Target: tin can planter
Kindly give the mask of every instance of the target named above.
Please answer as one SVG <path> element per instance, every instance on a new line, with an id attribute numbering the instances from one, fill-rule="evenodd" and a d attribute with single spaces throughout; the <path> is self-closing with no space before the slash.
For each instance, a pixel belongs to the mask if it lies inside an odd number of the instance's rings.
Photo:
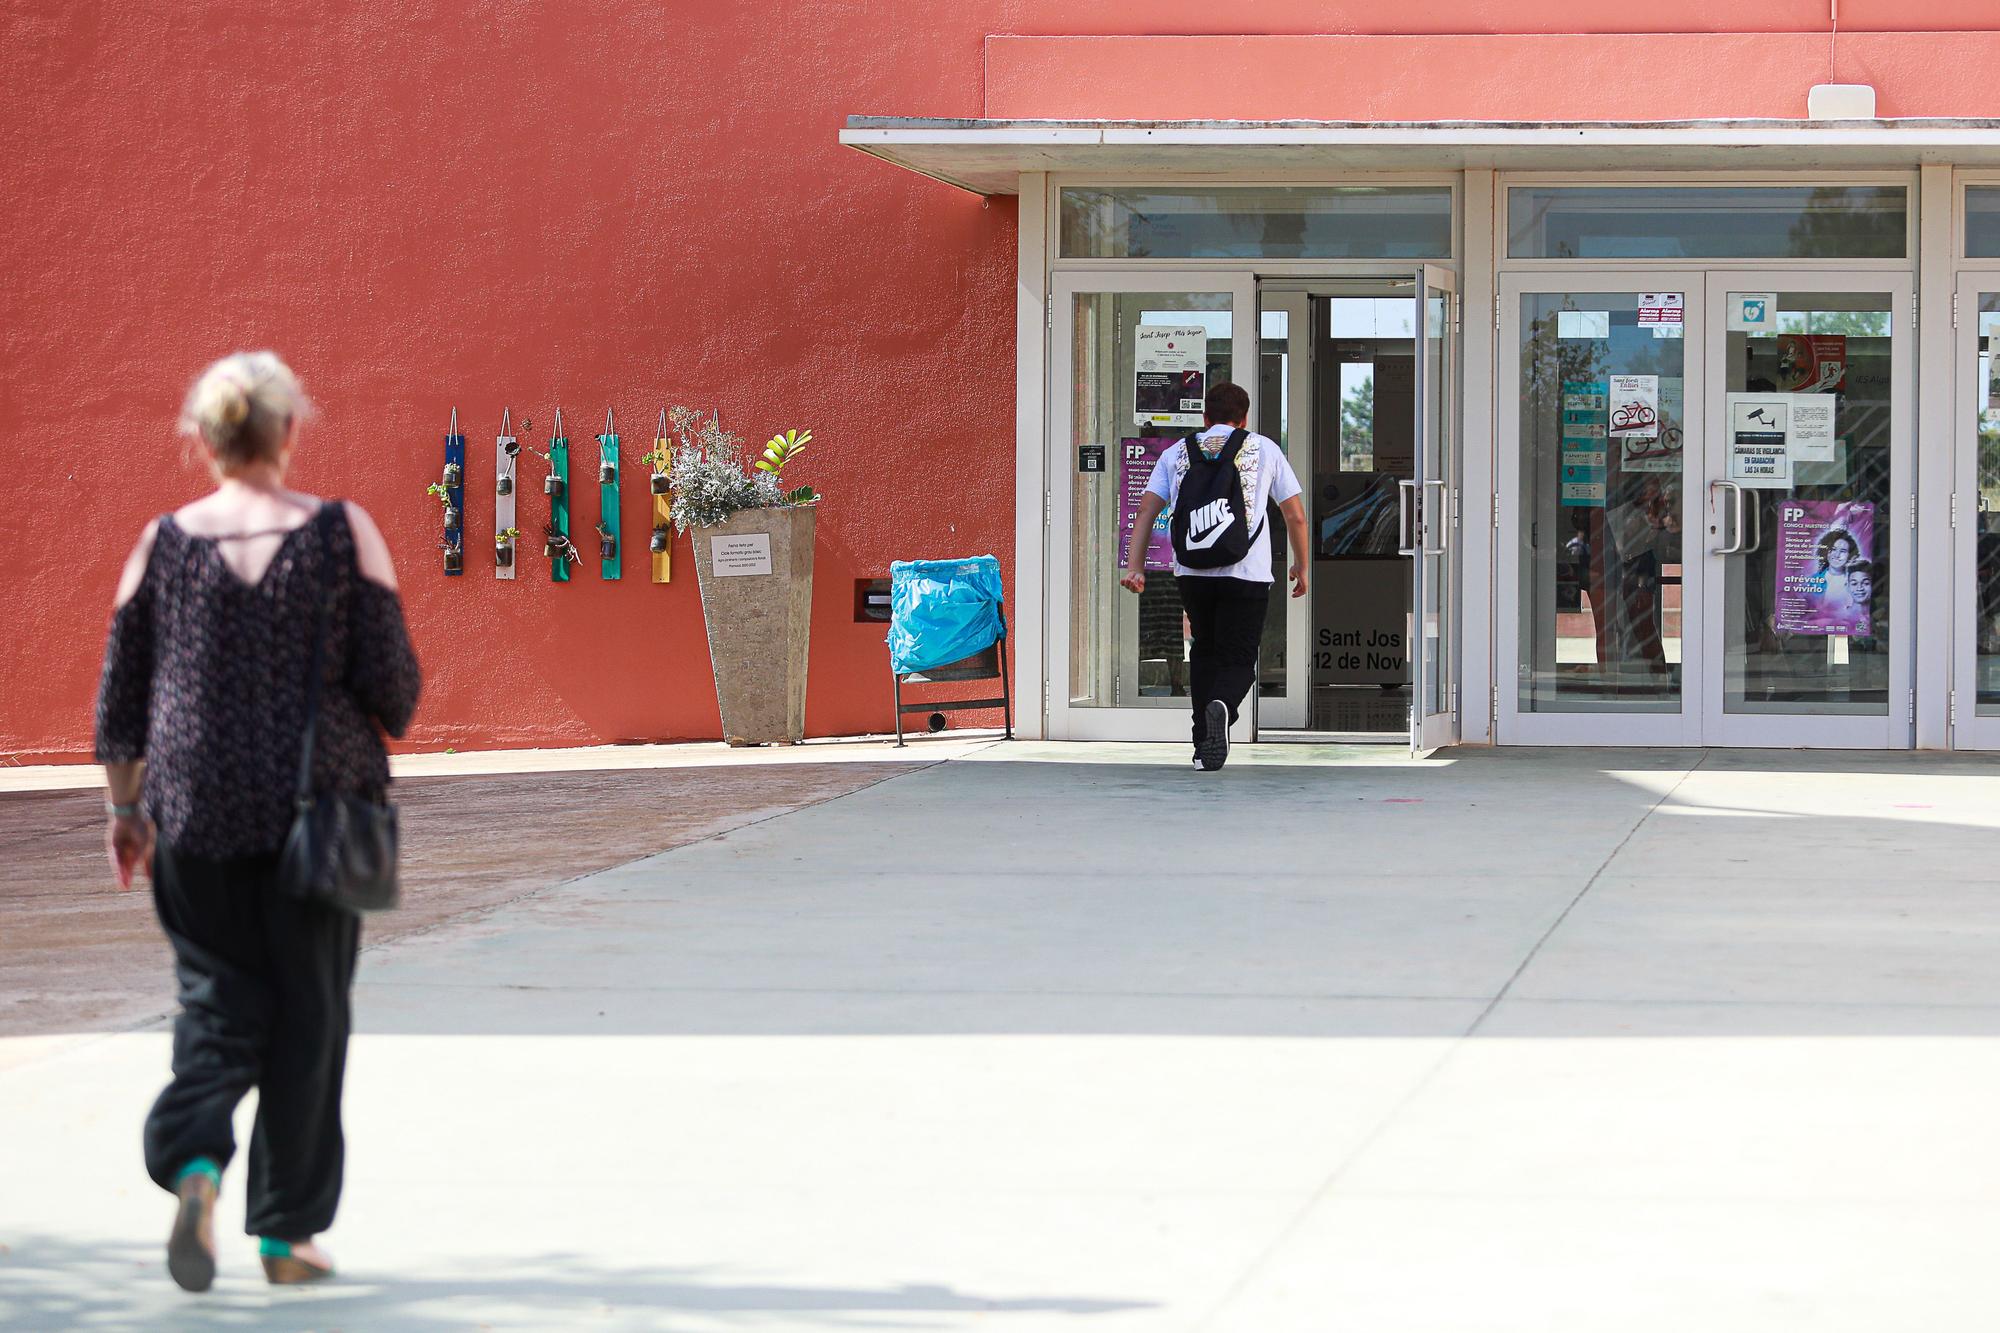
<path id="1" fill-rule="evenodd" d="M 559 498 L 564 494 L 565 486 L 564 478 L 551 474 L 545 478 L 544 490 L 546 495 L 552 498 Z"/>
<path id="2" fill-rule="evenodd" d="M 511 568 L 513 564 L 514 548 L 510 542 L 498 542 L 495 547 L 495 557 L 496 565 L 501 568 Z"/>
<path id="3" fill-rule="evenodd" d="M 722 524 L 693 531 L 693 547 L 724 736 L 730 746 L 799 742 L 803 740 L 816 522 L 816 508 L 808 506 L 743 510 Z"/>
<path id="4" fill-rule="evenodd" d="M 609 485 L 617 481 L 617 471 L 614 463 L 607 461 L 602 461 L 599 466 L 598 473 L 598 481 L 600 485 Z"/>
<path id="5" fill-rule="evenodd" d="M 462 466 L 457 463 L 447 463 L 443 470 L 443 485 L 449 488 L 458 488 L 462 483 Z"/>
<path id="6" fill-rule="evenodd" d="M 463 552 L 461 548 L 455 547 L 449 547 L 444 550 L 444 570 L 448 573 L 458 573 L 462 571 L 463 561 Z"/>
<path id="7" fill-rule="evenodd" d="M 650 474 L 649 487 L 651 495 L 666 495 L 670 493 L 671 481 L 669 474 L 658 472 Z"/>
<path id="8" fill-rule="evenodd" d="M 444 527 L 447 532 L 455 532 L 460 529 L 462 521 L 461 511 L 455 507 L 447 506 L 444 510 Z"/>
<path id="9" fill-rule="evenodd" d="M 615 536 L 604 535 L 600 534 L 599 544 L 600 560 L 611 560 L 616 558 L 617 548 L 617 540 Z"/>
<path id="10" fill-rule="evenodd" d="M 500 476 L 496 482 L 496 494 L 500 496 L 512 495 L 514 489 L 514 479 L 510 476 Z"/>
<path id="11" fill-rule="evenodd" d="M 666 553 L 670 547 L 671 537 L 670 530 L 664 527 L 657 527 L 652 530 L 649 546 L 650 552 L 654 554 Z"/>

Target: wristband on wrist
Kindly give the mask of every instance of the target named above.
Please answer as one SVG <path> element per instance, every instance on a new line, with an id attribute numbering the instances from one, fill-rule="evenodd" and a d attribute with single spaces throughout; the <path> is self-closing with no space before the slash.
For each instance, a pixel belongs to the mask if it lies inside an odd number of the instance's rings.
<path id="1" fill-rule="evenodd" d="M 118 803 L 106 800 L 106 813 L 112 817 L 127 818 L 137 817 L 142 813 L 140 804 L 136 802 L 126 803 Z"/>

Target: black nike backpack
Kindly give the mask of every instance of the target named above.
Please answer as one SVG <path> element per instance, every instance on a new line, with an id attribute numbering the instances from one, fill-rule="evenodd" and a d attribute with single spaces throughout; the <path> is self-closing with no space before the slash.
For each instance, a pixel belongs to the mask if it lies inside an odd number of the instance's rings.
<path id="1" fill-rule="evenodd" d="M 1176 562 L 1189 569 L 1212 569 L 1233 566 L 1247 557 L 1257 533 L 1251 526 L 1241 472 L 1235 464 L 1249 432 L 1239 427 L 1231 432 L 1222 450 L 1212 460 L 1205 455 L 1194 435 L 1184 441 L 1189 466 L 1180 484 L 1170 527 Z"/>

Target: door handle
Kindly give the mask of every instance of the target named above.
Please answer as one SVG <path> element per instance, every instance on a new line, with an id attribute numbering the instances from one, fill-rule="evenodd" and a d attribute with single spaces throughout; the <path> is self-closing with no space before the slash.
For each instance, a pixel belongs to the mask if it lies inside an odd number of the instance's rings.
<path id="1" fill-rule="evenodd" d="M 1450 492 L 1448 483 L 1442 480 L 1427 480 L 1421 484 L 1426 500 L 1426 520 L 1421 527 L 1420 536 L 1423 555 L 1440 556 L 1448 553 L 1450 544 Z M 1428 513 L 1428 492 L 1431 487 L 1437 487 L 1438 515 L 1433 520 Z M 1434 529 L 1439 535 L 1439 545 L 1433 549 L 1428 542 L 1428 537 Z"/>
<path id="2" fill-rule="evenodd" d="M 1398 554 L 1402 556 L 1415 556 L 1420 554 L 1418 547 L 1411 543 L 1411 520 L 1413 500 L 1418 490 L 1417 483 L 1412 479 L 1398 479 L 1398 529 L 1399 535 Z"/>
<path id="3" fill-rule="evenodd" d="M 1727 488 L 1733 495 L 1732 509 L 1733 517 L 1733 537 L 1731 543 L 1710 547 L 1710 553 L 1714 555 L 1740 554 L 1743 550 L 1744 522 L 1744 489 L 1736 483 L 1724 480 L 1715 480 L 1710 483 L 1710 495 L 1712 505 L 1718 488 Z"/>

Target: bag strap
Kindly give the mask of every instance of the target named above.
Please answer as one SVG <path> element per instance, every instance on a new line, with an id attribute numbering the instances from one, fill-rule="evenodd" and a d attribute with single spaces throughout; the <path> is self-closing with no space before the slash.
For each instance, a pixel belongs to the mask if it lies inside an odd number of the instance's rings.
<path id="1" fill-rule="evenodd" d="M 296 804 L 302 811 L 313 805 L 312 771 L 319 707 L 323 684 L 325 644 L 329 627 L 333 589 L 333 555 L 332 544 L 323 524 L 331 502 L 324 502 L 309 522 L 321 526 L 321 573 L 317 613 L 315 617 L 307 682 L 305 721 L 295 797 Z"/>

